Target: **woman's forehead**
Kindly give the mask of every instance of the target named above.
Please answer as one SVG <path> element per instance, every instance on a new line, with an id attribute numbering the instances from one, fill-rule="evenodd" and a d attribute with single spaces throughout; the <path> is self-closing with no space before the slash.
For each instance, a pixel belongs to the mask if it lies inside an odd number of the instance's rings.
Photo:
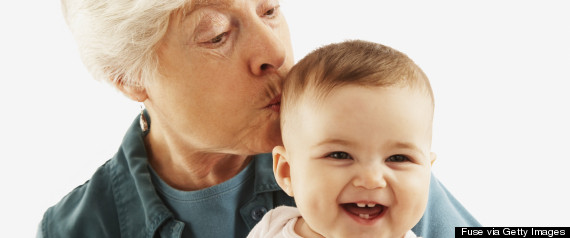
<path id="1" fill-rule="evenodd" d="M 237 4 L 241 4 L 245 2 L 279 2 L 279 0 L 224 0 L 188 0 L 187 7 L 184 8 L 185 15 L 189 15 L 192 12 L 201 8 L 208 7 L 210 7 L 220 9 L 228 9 L 233 7 L 231 6 L 235 6 L 237 1 L 241 2 Z"/>
<path id="2" fill-rule="evenodd" d="M 189 6 L 186 10 L 186 14 L 190 14 L 191 12 L 204 7 L 228 8 L 231 6 L 234 1 L 235 0 L 190 0 L 190 2 Z"/>

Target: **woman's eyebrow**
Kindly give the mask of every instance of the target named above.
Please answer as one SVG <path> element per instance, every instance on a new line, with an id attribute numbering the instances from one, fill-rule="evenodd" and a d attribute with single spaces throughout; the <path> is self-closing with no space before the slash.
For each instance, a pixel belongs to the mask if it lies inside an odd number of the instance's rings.
<path id="1" fill-rule="evenodd" d="M 198 32 L 204 31 L 211 27 L 213 24 L 214 26 L 214 17 L 211 16 L 211 14 L 200 14 L 195 18 L 196 20 L 196 24 L 195 31 Z"/>

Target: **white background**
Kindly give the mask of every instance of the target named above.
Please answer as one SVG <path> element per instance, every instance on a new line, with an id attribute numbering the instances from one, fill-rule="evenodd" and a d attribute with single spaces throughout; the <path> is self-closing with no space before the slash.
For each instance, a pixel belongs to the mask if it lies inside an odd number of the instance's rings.
<path id="1" fill-rule="evenodd" d="M 570 226 L 570 185 L 570 83 L 570 9 L 566 1 L 340 1 L 305 1 L 285 0 L 280 4 L 289 22 L 296 61 L 318 46 L 348 39 L 363 39 L 386 44 L 406 53 L 420 65 L 431 80 L 436 99 L 433 149 L 438 155 L 433 172 L 484 226 Z M 0 184 L 0 227 L 3 234 L 15 234 L 19 237 L 32 237 L 45 209 L 59 201 L 66 193 L 87 180 L 96 169 L 115 153 L 127 128 L 139 112 L 139 105 L 130 101 L 108 85 L 93 80 L 80 62 L 75 43 L 62 18 L 58 1 L 13 1 L 0 7 Z"/>

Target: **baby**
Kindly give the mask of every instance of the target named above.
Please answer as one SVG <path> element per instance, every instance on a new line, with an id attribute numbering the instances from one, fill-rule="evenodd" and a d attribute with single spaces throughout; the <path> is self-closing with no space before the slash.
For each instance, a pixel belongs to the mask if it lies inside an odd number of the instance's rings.
<path id="1" fill-rule="evenodd" d="M 421 69 L 404 54 L 386 46 L 364 41 L 348 41 L 323 47 L 308 55 L 293 68 L 284 83 L 281 119 L 283 146 L 276 146 L 273 151 L 273 169 L 277 183 L 290 196 L 294 197 L 297 207 L 279 207 L 268 212 L 252 231 L 249 237 L 412 237 L 417 237 L 410 229 L 421 219 L 427 203 L 431 168 L 436 156 L 431 151 L 432 124 L 434 105 L 433 95 L 429 81 Z"/>

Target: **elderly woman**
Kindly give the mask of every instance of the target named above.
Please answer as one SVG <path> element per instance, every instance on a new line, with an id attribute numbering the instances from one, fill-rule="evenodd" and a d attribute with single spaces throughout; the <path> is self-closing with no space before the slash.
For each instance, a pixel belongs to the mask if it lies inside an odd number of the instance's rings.
<path id="1" fill-rule="evenodd" d="M 281 143 L 278 119 L 280 102 L 281 80 L 294 63 L 288 27 L 277 0 L 171 0 L 167 1 L 133 0 L 63 0 L 63 13 L 77 41 L 83 61 L 96 78 L 108 81 L 130 98 L 144 104 L 146 108 L 129 129 L 117 154 L 97 170 L 90 181 L 72 191 L 57 204 L 46 211 L 37 236 L 52 237 L 244 237 L 269 209 L 281 205 L 294 205 L 293 200 L 280 190 L 273 177 L 271 159 L 267 152 Z M 474 226 L 479 225 L 434 177 L 431 184 L 431 192 L 427 212 L 413 231 L 424 237 L 453 237 L 453 226 Z"/>

